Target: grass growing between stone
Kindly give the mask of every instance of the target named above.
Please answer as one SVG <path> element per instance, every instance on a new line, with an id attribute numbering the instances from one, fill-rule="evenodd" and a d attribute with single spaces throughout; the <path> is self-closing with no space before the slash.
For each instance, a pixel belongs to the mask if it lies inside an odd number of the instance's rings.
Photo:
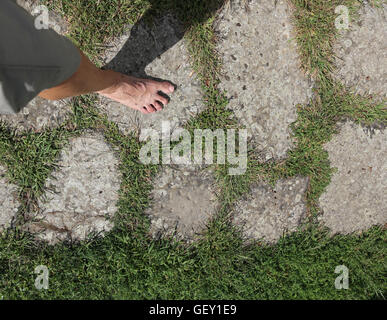
<path id="1" fill-rule="evenodd" d="M 332 170 L 322 145 L 330 139 L 340 118 L 348 117 L 366 124 L 386 121 L 386 112 L 382 104 L 375 104 L 365 97 L 354 96 L 330 78 L 332 45 L 335 34 L 334 21 L 334 7 L 340 3 L 356 10 L 357 1 L 290 0 L 294 7 L 297 38 L 304 69 L 317 79 L 316 98 L 308 105 L 298 107 L 298 119 L 292 127 L 298 143 L 283 162 L 259 163 L 253 150 L 249 150 L 249 168 L 244 176 L 228 176 L 226 166 L 217 166 L 217 181 L 222 190 L 222 208 L 200 241 L 188 247 L 170 239 L 154 241 L 147 236 L 149 221 L 144 218 L 143 211 L 149 204 L 149 192 L 152 187 L 151 180 L 157 172 L 157 166 L 143 166 L 137 158 L 141 145 L 135 137 L 122 135 L 115 124 L 110 122 L 95 110 L 93 95 L 73 99 L 74 117 L 58 129 L 41 133 L 28 132 L 16 135 L 4 125 L 0 125 L 0 162 L 8 167 L 10 180 L 20 186 L 20 197 L 24 205 L 20 213 L 42 193 L 44 182 L 55 165 L 55 159 L 68 138 L 90 129 L 103 131 L 108 142 L 118 149 L 123 177 L 120 194 L 119 211 L 115 216 L 116 227 L 107 236 L 76 244 L 69 243 L 52 246 L 36 242 L 16 227 L 0 238 L 0 299 L 163 299 L 384 299 L 387 289 L 383 276 L 386 272 L 385 246 L 387 234 L 384 228 L 375 227 L 359 236 L 354 235 L 329 237 L 313 220 L 319 212 L 317 200 L 329 182 Z M 60 9 L 73 27 L 70 37 L 92 57 L 96 57 L 109 37 L 116 36 L 127 22 L 136 22 L 153 3 L 153 11 L 172 10 L 189 26 L 186 33 L 193 67 L 202 83 L 207 110 L 187 124 L 187 129 L 204 128 L 216 129 L 237 127 L 223 93 L 217 88 L 220 62 L 215 50 L 215 37 L 212 27 L 214 13 L 211 8 L 219 7 L 219 1 L 207 1 L 205 6 L 191 4 L 190 10 L 180 1 L 161 0 L 158 7 L 153 1 L 110 1 L 50 1 L 53 8 Z M 228 212 L 239 197 L 248 191 L 251 184 L 262 179 L 275 183 L 279 178 L 291 177 L 298 174 L 311 177 L 307 198 L 311 218 L 305 229 L 285 237 L 272 247 L 259 242 L 248 246 L 244 245 L 240 232 L 230 226 Z M 350 270 L 350 290 L 335 290 L 335 266 L 345 264 Z M 50 271 L 50 286 L 48 290 L 36 291 L 34 270 L 37 265 L 46 265 Z M 210 10 L 209 18 L 199 22 L 195 17 L 206 16 Z"/>

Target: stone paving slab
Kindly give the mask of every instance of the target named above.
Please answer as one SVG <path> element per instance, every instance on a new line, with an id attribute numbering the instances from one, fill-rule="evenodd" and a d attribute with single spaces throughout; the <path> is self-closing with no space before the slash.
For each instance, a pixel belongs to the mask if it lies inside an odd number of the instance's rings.
<path id="1" fill-rule="evenodd" d="M 117 209 L 116 205 L 119 197 L 118 193 L 121 181 L 121 176 L 118 170 L 118 161 L 112 149 L 105 141 L 101 134 L 89 133 L 82 136 L 72 139 L 69 145 L 61 152 L 57 168 L 46 182 L 46 197 L 39 200 L 40 211 L 34 216 L 34 220 L 27 227 L 30 232 L 37 233 L 37 237 L 53 244 L 60 240 L 84 240 L 90 232 L 105 232 L 112 229 L 113 224 L 109 219 L 113 217 Z"/>
<path id="2" fill-rule="evenodd" d="M 17 187 L 14 185 L 9 183 L 5 177 L 6 171 L 4 167 L 0 165 L 0 232 L 3 231 L 10 226 L 17 212 L 20 205 L 16 197 L 17 195 Z"/>
<path id="3" fill-rule="evenodd" d="M 70 27 L 69 29 L 69 24 L 64 20 L 62 16 L 50 10 L 48 11 L 49 19 L 49 27 L 59 33 L 63 35 L 69 33 Z M 38 12 L 37 7 L 41 5 L 40 0 L 16 0 L 16 3 L 23 8 L 28 12 L 33 15 L 36 16 L 42 13 L 40 12 L 42 11 Z"/>
<path id="4" fill-rule="evenodd" d="M 265 183 L 260 183 L 253 186 L 249 194 L 237 202 L 233 214 L 233 223 L 237 226 L 241 226 L 244 234 L 249 241 L 254 240 L 262 240 L 268 243 L 274 243 L 279 240 L 282 235 L 288 232 L 296 231 L 306 213 L 305 195 L 308 185 L 308 178 L 302 177 L 297 177 L 284 180 L 279 180 L 274 188 Z"/>
<path id="5" fill-rule="evenodd" d="M 196 238 L 197 234 L 204 230 L 209 220 L 216 212 L 218 204 L 216 195 L 217 191 L 213 174 L 210 170 L 199 167 L 180 166 L 176 167 L 170 166 L 165 166 L 154 180 L 154 189 L 151 194 L 152 198 L 151 206 L 146 210 L 145 214 L 149 216 L 151 220 L 151 235 L 156 238 L 175 235 L 177 239 L 182 239 L 189 242 Z"/>
<path id="6" fill-rule="evenodd" d="M 313 83 L 300 71 L 296 42 L 292 40 L 295 36 L 291 22 L 292 13 L 286 1 L 254 0 L 248 2 L 248 11 L 245 6 L 246 1 L 231 1 L 231 8 L 227 7 L 218 15 L 216 26 L 216 31 L 219 39 L 217 48 L 223 60 L 223 68 L 221 80 L 221 88 L 227 91 L 230 101 L 229 105 L 242 125 L 247 126 L 249 137 L 253 137 L 253 142 L 262 156 L 262 160 L 276 159 L 284 157 L 286 153 L 293 145 L 289 125 L 296 120 L 296 105 L 308 103 L 312 96 Z"/>
<path id="7" fill-rule="evenodd" d="M 360 18 L 356 21 L 351 21 L 348 30 L 341 30 L 339 38 L 334 47 L 336 70 L 334 74 L 335 78 L 341 81 L 355 93 L 364 95 L 371 94 L 376 100 L 385 99 L 387 98 L 387 16 L 387 4 L 383 3 L 382 8 L 372 8 L 369 4 L 362 7 L 360 11 Z"/>
<path id="8" fill-rule="evenodd" d="M 16 114 L 4 115 L 0 115 L 0 119 L 19 131 L 33 130 L 34 131 L 40 131 L 45 128 L 56 128 L 66 121 L 72 111 L 68 99 L 53 101 L 46 100 L 37 96 L 25 107 L 20 112 Z"/>
<path id="9" fill-rule="evenodd" d="M 162 111 L 151 114 L 144 115 L 130 108 L 101 96 L 100 109 L 107 114 L 109 120 L 114 121 L 124 133 L 137 132 L 139 135 L 144 128 L 153 128 L 161 133 L 161 121 L 169 121 L 172 129 L 180 127 L 189 119 L 204 109 L 200 84 L 190 66 L 188 53 L 184 42 L 182 29 L 177 21 L 172 16 L 168 15 L 157 20 L 154 27 L 149 27 L 143 23 L 132 26 L 128 26 L 123 35 L 115 39 L 109 44 L 105 56 L 100 59 L 106 64 L 106 68 L 111 69 L 139 77 L 147 77 L 166 80 L 171 82 L 178 87 L 170 97 L 171 101 Z"/>
<path id="10" fill-rule="evenodd" d="M 323 147 L 328 151 L 331 166 L 338 168 L 338 172 L 334 174 L 331 181 L 326 190 L 320 198 L 320 206 L 324 214 L 318 219 L 331 230 L 332 234 L 341 233 L 347 234 L 367 229 L 374 225 L 387 223 L 387 207 L 386 203 L 387 187 L 387 136 L 384 129 L 376 129 L 368 130 L 349 121 L 339 124 L 340 132 L 335 137 Z"/>
<path id="11" fill-rule="evenodd" d="M 24 108 L 17 114 L 5 115 L 0 115 L 0 120 L 4 121 L 19 131 L 27 130 L 40 131 L 45 127 L 48 128 L 53 128 L 57 127 L 66 120 L 71 110 L 69 103 L 70 99 L 64 99 L 56 101 L 51 101 L 36 97 Z M 49 10 L 49 27 L 61 34 L 64 35 L 69 32 L 69 28 L 67 22 L 62 19 L 59 15 Z M 27 11 L 32 14 L 35 8 L 39 5 L 39 1 L 35 0 L 17 0 L 17 3 Z"/>

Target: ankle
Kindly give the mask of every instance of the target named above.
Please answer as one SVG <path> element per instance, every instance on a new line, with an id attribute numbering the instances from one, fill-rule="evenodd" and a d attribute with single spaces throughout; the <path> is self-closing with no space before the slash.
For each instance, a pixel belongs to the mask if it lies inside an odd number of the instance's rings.
<path id="1" fill-rule="evenodd" d="M 100 71 L 98 76 L 101 80 L 101 83 L 102 89 L 95 91 L 96 93 L 104 95 L 110 94 L 114 92 L 122 81 L 123 77 L 123 75 L 117 72 L 110 70 L 98 70 Z"/>

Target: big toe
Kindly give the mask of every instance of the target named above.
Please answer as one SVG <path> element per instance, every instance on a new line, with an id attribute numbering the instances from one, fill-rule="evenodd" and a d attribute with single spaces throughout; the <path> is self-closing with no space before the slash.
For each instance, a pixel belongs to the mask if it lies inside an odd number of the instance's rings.
<path id="1" fill-rule="evenodd" d="M 173 85 L 171 83 L 167 82 L 163 82 L 162 85 L 162 90 L 160 90 L 166 93 L 173 93 L 175 89 Z"/>

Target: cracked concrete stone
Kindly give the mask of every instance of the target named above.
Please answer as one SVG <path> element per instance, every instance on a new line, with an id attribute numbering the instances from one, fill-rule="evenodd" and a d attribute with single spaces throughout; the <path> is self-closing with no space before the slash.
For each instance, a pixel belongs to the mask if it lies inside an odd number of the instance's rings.
<path id="1" fill-rule="evenodd" d="M 366 5 L 360 9 L 360 18 L 356 21 L 350 21 L 349 30 L 340 30 L 339 38 L 334 46 L 336 71 L 334 73 L 334 77 L 342 82 L 354 92 L 361 95 L 370 94 L 376 100 L 387 99 L 387 84 L 386 80 L 387 76 L 387 4 L 383 3 L 381 8 L 372 8 L 370 5 Z"/>
<path id="2" fill-rule="evenodd" d="M 10 226 L 12 221 L 16 214 L 20 205 L 16 197 L 17 189 L 15 185 L 9 183 L 5 177 L 6 171 L 4 167 L 0 165 L 0 232 L 4 230 Z"/>
<path id="3" fill-rule="evenodd" d="M 306 104 L 311 99 L 313 83 L 300 71 L 298 55 L 291 20 L 291 11 L 286 1 L 282 0 L 276 1 L 266 0 L 258 1 L 248 1 L 248 10 L 245 6 L 245 1 L 231 1 L 231 8 L 227 7 L 217 16 L 216 29 L 219 38 L 218 49 L 223 60 L 223 68 L 220 87 L 227 91 L 230 101 L 229 106 L 234 112 L 240 123 L 246 127 L 254 145 L 261 155 L 263 161 L 284 157 L 294 142 L 291 136 L 289 125 L 296 120 L 296 104 Z"/>
<path id="4" fill-rule="evenodd" d="M 332 234 L 341 233 L 346 234 L 367 229 L 374 225 L 387 223 L 387 208 L 386 204 L 387 184 L 387 136 L 383 130 L 377 129 L 368 130 L 349 121 L 339 124 L 340 132 L 335 137 L 323 147 L 328 151 L 331 166 L 338 168 L 326 190 L 322 195 L 319 200 L 323 215 L 318 219 L 331 230 Z"/>
<path id="5" fill-rule="evenodd" d="M 66 120 L 69 113 L 71 112 L 71 108 L 69 104 L 70 99 L 64 99 L 56 101 L 51 101 L 36 97 L 25 107 L 18 114 L 0 115 L 0 120 L 4 121 L 15 128 L 19 131 L 29 130 L 38 131 L 42 130 L 44 127 L 51 128 L 57 127 Z M 69 30 L 68 23 L 62 19 L 59 15 L 51 11 L 48 11 L 49 15 L 49 27 L 53 29 L 64 36 Z M 27 11 L 35 16 L 41 14 L 40 10 L 33 11 L 40 5 L 38 0 L 17 0 L 17 3 Z"/>
<path id="6" fill-rule="evenodd" d="M 137 111 L 101 96 L 100 109 L 107 114 L 108 119 L 115 122 L 123 132 L 135 132 L 140 135 L 144 128 L 152 128 L 161 133 L 160 121 L 169 121 L 172 128 L 180 127 L 189 119 L 204 109 L 200 84 L 193 73 L 189 63 L 189 56 L 184 42 L 182 29 L 177 21 L 171 15 L 163 16 L 152 28 L 142 23 L 132 26 L 128 26 L 124 34 L 116 39 L 109 45 L 105 55 L 101 60 L 108 65 L 104 67 L 135 76 L 168 80 L 178 87 L 171 96 L 171 101 L 163 110 L 152 114 L 144 115 Z"/>
<path id="7" fill-rule="evenodd" d="M 151 223 L 150 232 L 154 238 L 174 235 L 178 239 L 182 239 L 188 242 L 193 241 L 201 231 L 205 229 L 206 224 L 209 220 L 216 212 L 218 204 L 216 196 L 217 192 L 213 175 L 211 171 L 207 169 L 203 169 L 198 166 L 181 166 L 177 167 L 169 166 L 165 166 L 155 179 L 154 185 L 154 189 L 151 194 L 152 198 L 151 206 L 144 212 L 150 217 Z"/>
<path id="8" fill-rule="evenodd" d="M 295 177 L 291 179 L 279 180 L 274 188 L 265 183 L 260 183 L 253 186 L 249 194 L 239 201 L 237 203 L 233 213 L 233 223 L 238 226 L 241 226 L 244 233 L 248 241 L 255 240 L 262 240 L 268 243 L 274 243 L 280 239 L 282 235 L 288 232 L 296 231 L 306 213 L 305 195 L 308 185 L 309 179 L 304 177 Z"/>
<path id="9" fill-rule="evenodd" d="M 110 231 L 113 226 L 111 219 L 117 210 L 116 204 L 119 198 L 118 192 L 120 187 L 121 176 L 118 170 L 118 161 L 112 149 L 104 140 L 103 135 L 89 133 L 71 140 L 69 146 L 62 151 L 58 163 L 58 167 L 47 181 L 45 186 L 47 190 L 44 198 L 39 199 L 39 211 L 34 217 L 33 221 L 28 224 L 28 230 L 36 234 L 37 238 L 47 241 L 52 244 L 62 240 L 84 240 L 91 232 L 100 233 Z"/>

